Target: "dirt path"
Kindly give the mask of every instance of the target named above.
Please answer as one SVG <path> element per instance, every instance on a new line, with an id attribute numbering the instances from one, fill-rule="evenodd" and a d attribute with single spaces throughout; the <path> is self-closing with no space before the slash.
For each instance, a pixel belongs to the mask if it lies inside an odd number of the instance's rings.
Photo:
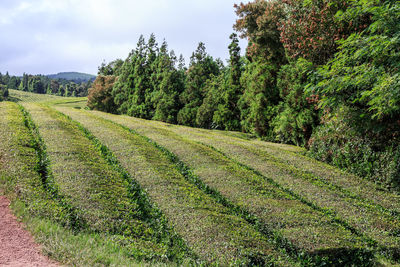
<path id="1" fill-rule="evenodd" d="M 30 266 L 58 266 L 58 265 L 41 254 L 39 246 L 34 241 L 30 233 L 23 229 L 22 225 L 11 212 L 9 208 L 10 201 L 3 196 L 0 196 L 0 266 Z"/>

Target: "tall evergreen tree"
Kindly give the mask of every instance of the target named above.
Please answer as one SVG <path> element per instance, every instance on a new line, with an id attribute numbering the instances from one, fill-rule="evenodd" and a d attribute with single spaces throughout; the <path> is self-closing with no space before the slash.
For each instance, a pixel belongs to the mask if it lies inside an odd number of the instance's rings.
<path id="1" fill-rule="evenodd" d="M 224 86 L 221 92 L 222 101 L 219 105 L 214 115 L 214 121 L 225 129 L 228 130 L 240 130 L 240 111 L 238 105 L 239 99 L 243 92 L 243 89 L 240 83 L 240 79 L 242 74 L 242 63 L 240 54 L 240 50 L 239 41 L 236 34 L 234 33 L 230 35 L 231 43 L 229 46 L 230 59 L 229 62 L 229 69 L 227 82 L 223 84 Z"/>
<path id="2" fill-rule="evenodd" d="M 206 81 L 213 75 L 218 75 L 219 71 L 219 67 L 212 57 L 206 53 L 206 49 L 204 43 L 200 42 L 196 50 L 192 55 L 186 79 L 186 87 L 180 98 L 185 107 L 178 112 L 178 123 L 186 125 L 195 126 L 197 125 L 196 120 L 197 112 L 202 103 L 206 93 L 204 89 Z"/>
<path id="3" fill-rule="evenodd" d="M 7 70 L 6 74 L 2 77 L 2 80 L 4 85 L 8 85 L 10 78 L 9 72 Z"/>
<path id="4" fill-rule="evenodd" d="M 152 100 L 154 104 L 155 111 L 153 119 L 172 123 L 176 123 L 177 119 L 177 114 L 181 107 L 179 96 L 182 92 L 184 87 L 184 77 L 181 71 L 177 70 L 175 66 L 177 60 L 174 52 L 172 51 L 168 53 L 167 45 L 165 41 L 160 49 L 160 53 L 155 62 L 155 72 L 157 83 L 155 86 Z"/>
<path id="5" fill-rule="evenodd" d="M 264 136 L 271 135 L 272 131 L 270 123 L 275 114 L 276 105 L 279 103 L 279 92 L 276 86 L 276 67 L 270 63 L 257 61 L 255 62 L 248 62 L 246 66 L 245 70 L 241 79 L 241 83 L 245 90 L 239 101 L 239 106 L 241 113 L 241 122 L 243 130 L 247 132 L 254 133 L 260 136 Z"/>
<path id="6" fill-rule="evenodd" d="M 131 51 L 121 68 L 121 73 L 113 87 L 112 94 L 114 101 L 118 107 L 118 112 L 124 114 L 128 114 L 134 116 L 139 114 L 137 105 L 140 105 L 144 100 L 138 93 L 143 86 L 143 82 L 140 76 L 142 76 L 144 72 L 145 54 L 145 40 L 142 34 L 138 41 L 136 49 Z"/>
<path id="7" fill-rule="evenodd" d="M 215 76 L 213 74 L 210 79 L 206 81 L 205 90 L 207 92 L 201 106 L 199 107 L 196 118 L 196 124 L 200 127 L 206 128 L 219 129 L 223 127 L 220 120 L 216 121 L 215 118 L 215 114 L 218 106 L 222 104 L 223 99 L 222 97 L 223 93 L 226 89 L 227 84 L 226 71 L 222 71 L 219 75 Z"/>

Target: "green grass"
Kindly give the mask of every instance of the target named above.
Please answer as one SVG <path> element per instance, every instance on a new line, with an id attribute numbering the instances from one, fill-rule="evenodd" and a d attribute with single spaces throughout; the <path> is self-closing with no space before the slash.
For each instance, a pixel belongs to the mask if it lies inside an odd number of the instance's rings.
<path id="1" fill-rule="evenodd" d="M 82 101 L 82 98 L 69 97 L 64 97 L 46 94 L 36 94 L 28 92 L 10 89 L 9 92 L 10 95 L 9 100 L 15 102 L 22 102 L 20 101 L 26 102 L 30 102 L 41 103 L 55 101 L 68 101 L 81 99 Z"/>
<path id="2" fill-rule="evenodd" d="M 192 128 L 185 128 L 185 131 L 176 126 L 174 127 L 167 127 L 171 130 L 178 131 L 187 137 L 212 145 L 214 141 L 214 146 L 225 144 L 227 150 L 232 148 L 228 145 L 235 145 L 246 149 L 250 149 L 254 152 L 258 153 L 257 157 L 262 157 L 272 161 L 282 163 L 290 167 L 291 170 L 297 169 L 306 174 L 314 176 L 313 180 L 318 180 L 336 190 L 338 190 L 350 197 L 362 199 L 373 205 L 379 206 L 387 210 L 392 213 L 399 213 L 400 209 L 400 196 L 395 193 L 389 192 L 378 185 L 354 175 L 346 173 L 329 165 L 303 155 L 306 150 L 291 146 L 260 141 L 261 140 L 248 140 L 241 138 L 231 137 L 227 138 L 225 132 L 204 130 L 200 131 Z"/>
<path id="3" fill-rule="evenodd" d="M 122 128 L 116 126 L 112 123 L 90 118 L 80 110 L 67 109 L 71 110 L 67 114 L 84 126 L 104 144 L 108 146 L 121 163 L 147 191 L 151 198 L 164 213 L 177 231 L 187 242 L 192 249 L 205 260 L 211 263 L 228 264 L 249 263 L 253 261 L 272 261 L 277 264 L 286 257 L 275 249 L 261 233 L 257 232 L 251 224 L 231 213 L 229 209 L 218 203 L 211 197 L 186 180 L 169 158 L 153 145 L 141 136 L 134 135 Z"/>
<path id="4" fill-rule="evenodd" d="M 77 232 L 70 229 L 66 228 L 50 219 L 44 217 L 32 216 L 29 209 L 25 203 L 17 199 L 11 205 L 14 214 L 18 216 L 27 228 L 33 235 L 35 239 L 41 246 L 43 253 L 53 259 L 67 266 L 172 266 L 167 263 L 144 262 L 135 260 L 128 246 L 121 244 L 114 236 L 102 233 L 84 232 L 86 231 Z"/>
<path id="5" fill-rule="evenodd" d="M 194 131 L 189 128 L 189 131 L 193 134 L 204 140 L 210 139 L 217 140 L 224 143 L 239 145 L 247 149 L 251 149 L 259 154 L 258 156 L 266 158 L 270 160 L 288 165 L 293 171 L 293 167 L 314 176 L 314 178 L 327 185 L 337 187 L 335 188 L 348 196 L 352 197 L 357 196 L 357 198 L 362 199 L 374 205 L 379 206 L 393 213 L 399 213 L 400 209 L 400 196 L 395 193 L 389 192 L 378 185 L 354 175 L 346 173 L 327 164 L 315 160 L 300 154 L 306 151 L 301 151 L 295 152 L 281 147 L 287 146 L 254 140 L 249 141 L 236 138 L 227 138 L 222 133 L 211 131 L 206 134 L 198 131 Z M 194 138 L 191 134 L 187 136 Z"/>
<path id="6" fill-rule="evenodd" d="M 398 196 L 378 189 L 367 181 L 363 181 L 359 178 L 345 174 L 321 163 L 315 162 L 315 170 L 312 172 L 312 161 L 303 156 L 297 155 L 287 151 L 273 150 L 268 146 L 259 141 L 248 144 L 240 140 L 229 140 L 225 138 L 196 137 L 192 133 L 188 138 L 214 146 L 234 159 L 258 171 L 263 175 L 273 178 L 277 182 L 301 196 L 318 206 L 331 211 L 359 232 L 365 234 L 376 241 L 383 251 L 387 250 L 394 258 L 399 259 L 399 246 L 400 240 L 399 236 L 400 222 L 397 210 L 399 205 Z M 346 180 L 347 175 L 347 187 L 339 182 Z M 290 157 L 291 161 L 283 159 L 283 155 Z M 350 187 L 351 183 L 355 185 Z"/>
<path id="7" fill-rule="evenodd" d="M 38 171 L 40 164 L 37 154 L 36 148 L 37 144 L 31 133 L 25 124 L 25 120 L 23 114 L 18 105 L 8 102 L 4 102 L 0 104 L 0 136 L 1 140 L 0 145 L 0 165 L 1 163 L 0 173 L 2 180 L 3 188 L 12 199 L 18 198 L 27 203 L 27 207 L 32 215 L 40 216 L 51 217 L 56 221 L 65 225 L 71 225 L 71 218 L 63 205 L 53 198 L 51 193 L 46 190 L 43 182 L 43 178 Z"/>
<path id="8" fill-rule="evenodd" d="M 400 260 L 400 196 L 384 190 L 377 185 L 307 157 L 304 149 L 293 146 L 264 142 L 244 133 L 199 129 L 85 110 L 86 98 L 66 98 L 11 91 L 11 99 L 22 103 L 29 113 L 10 103 L 0 103 L 0 112 L 8 115 L 0 119 L 0 165 L 0 182 L 9 194 L 20 198 L 13 201 L 16 212 L 23 211 L 21 216 L 44 245 L 47 253 L 71 265 L 121 265 L 125 258 L 131 266 L 144 259 L 171 264 L 167 259 L 183 265 L 199 263 L 222 265 L 317 265 L 389 265 Z M 78 249 L 90 243 L 82 256 L 69 245 L 76 241 Z M 104 256 L 96 256 L 96 251 L 103 251 Z M 60 236 L 56 246 L 53 235 Z M 47 105 L 55 106 L 57 111 Z M 71 253 L 66 252 L 68 246 Z"/>
<path id="9" fill-rule="evenodd" d="M 49 160 L 49 169 L 59 192 L 63 195 L 67 202 L 73 206 L 81 228 L 92 231 L 113 234 L 119 242 L 129 244 L 132 256 L 138 259 L 155 260 L 182 260 L 185 254 L 178 242 L 172 242 L 171 237 L 163 231 L 163 227 L 155 228 L 151 227 L 151 219 L 157 220 L 143 210 L 135 197 L 131 195 L 129 190 L 130 184 L 104 160 L 92 143 L 82 135 L 79 129 L 65 118 L 49 108 L 35 104 L 24 103 L 25 107 L 30 113 L 46 146 L 46 150 Z"/>
<path id="10" fill-rule="evenodd" d="M 276 187 L 261 177 L 228 160 L 211 149 L 202 145 L 184 139 L 168 131 L 149 127 L 145 131 L 144 125 L 140 123 L 141 133 L 157 142 L 174 153 L 193 170 L 194 175 L 198 176 L 200 180 L 230 202 L 231 200 L 236 210 L 245 210 L 244 217 L 254 215 L 249 221 L 256 219 L 259 229 L 270 238 L 275 238 L 278 246 L 285 246 L 287 251 L 297 258 L 301 253 L 311 255 L 319 255 L 335 257 L 335 260 L 347 260 L 351 254 L 352 260 L 356 261 L 355 253 L 362 247 L 366 245 L 361 239 L 343 227 L 335 223 L 332 218 L 326 217 L 322 212 L 316 211 L 292 196 Z M 66 113 L 79 121 L 83 121 L 88 124 L 97 119 L 93 115 L 79 111 L 65 108 L 57 108 L 62 112 Z M 102 114 L 108 118 L 120 123 L 134 127 L 130 121 L 119 116 Z M 111 123 L 98 119 L 97 125 L 92 128 L 98 128 L 102 125 L 107 125 Z M 335 255 L 334 250 L 339 251 Z M 295 246 L 287 245 L 289 243 Z"/>
<path id="11" fill-rule="evenodd" d="M 134 129 L 142 134 L 155 138 L 166 146 L 179 153 L 183 153 L 190 148 L 183 148 L 185 142 L 172 135 L 178 135 L 186 138 L 186 142 L 200 141 L 216 147 L 238 162 L 259 172 L 264 177 L 271 178 L 284 188 L 288 189 L 311 205 L 328 214 L 330 218 L 338 219 L 342 225 L 364 237 L 368 241 L 376 244 L 381 252 L 392 258 L 397 258 L 399 240 L 397 236 L 399 223 L 395 215 L 382 209 L 377 205 L 372 205 L 360 195 L 355 198 L 344 195 L 334 187 L 315 181 L 311 182 L 306 173 L 295 166 L 294 167 L 288 163 L 272 161 L 268 160 L 267 154 L 261 154 L 264 148 L 250 150 L 248 147 L 244 147 L 240 142 L 263 143 L 258 141 L 247 141 L 243 139 L 230 139 L 226 137 L 215 138 L 214 134 L 205 135 L 206 130 L 202 130 L 165 124 L 158 122 L 148 121 L 132 118 L 111 115 L 98 112 L 91 113 L 115 120 Z M 213 165 L 206 164 L 215 177 L 218 168 Z M 170 137 L 164 140 L 161 134 L 166 131 L 170 131 Z M 194 161 L 196 157 L 194 153 L 191 159 L 190 153 L 186 157 Z M 192 162 L 192 166 L 199 168 L 199 164 Z M 205 156 L 196 156 L 202 160 Z M 176 139 L 175 144 L 170 140 Z M 285 151 L 283 153 L 294 153 Z M 303 241 L 307 237 L 300 239 Z M 393 196 L 392 200 L 397 199 Z M 366 189 L 369 189 L 368 183 Z"/>
<path id="12" fill-rule="evenodd" d="M 128 247 L 120 245 L 114 236 L 105 234 L 93 233 L 85 231 L 78 233 L 64 226 L 70 225 L 70 220 L 62 205 L 52 198 L 51 194 L 47 192 L 42 182 L 42 178 L 36 170 L 38 162 L 37 154 L 35 150 L 35 140 L 29 130 L 25 125 L 24 116 L 18 105 L 8 102 L 2 102 L 0 106 L 0 190 L 11 200 L 13 212 L 24 222 L 26 228 L 32 232 L 36 242 L 40 243 L 44 254 L 64 264 L 76 266 L 117 266 L 126 265 L 133 266 L 144 265 L 133 258 Z"/>

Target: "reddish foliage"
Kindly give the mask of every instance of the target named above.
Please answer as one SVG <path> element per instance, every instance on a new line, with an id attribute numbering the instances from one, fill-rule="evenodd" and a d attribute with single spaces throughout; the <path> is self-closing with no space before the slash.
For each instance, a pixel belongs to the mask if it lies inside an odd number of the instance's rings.
<path id="1" fill-rule="evenodd" d="M 89 89 L 88 102 L 88 107 L 92 109 L 114 113 L 116 112 L 116 107 L 111 93 L 114 83 L 117 77 L 112 75 L 105 76 L 99 74 L 93 84 L 91 89 Z"/>
<path id="2" fill-rule="evenodd" d="M 365 29 L 366 25 L 360 24 L 360 21 L 340 21 L 334 17 L 339 10 L 344 11 L 349 7 L 351 1 L 341 0 L 311 0 L 309 4 L 305 4 L 304 0 L 283 0 L 287 11 L 286 18 L 278 22 L 278 27 L 280 31 L 280 39 L 284 46 L 289 57 L 293 58 L 302 57 L 318 65 L 326 63 L 333 55 L 337 50 L 338 45 L 337 41 L 348 37 L 351 33 Z"/>
<path id="3" fill-rule="evenodd" d="M 236 21 L 234 28 L 241 33 L 241 38 L 247 38 L 249 42 L 247 50 L 247 56 L 250 58 L 261 57 L 267 60 L 272 60 L 278 63 L 285 63 L 285 55 L 283 46 L 279 39 L 279 31 L 277 22 L 283 18 L 284 14 L 283 6 L 280 1 L 273 1 L 255 0 L 254 2 L 250 2 L 246 4 L 240 3 L 239 5 L 235 5 L 236 13 L 239 17 Z"/>
<path id="4" fill-rule="evenodd" d="M 279 21 L 280 38 L 287 52 L 288 56 L 293 58 L 302 57 L 317 64 L 323 64 L 336 52 L 337 46 L 337 41 L 347 36 L 347 26 L 343 23 L 335 21 L 334 17 L 337 11 L 341 9 L 344 10 L 347 5 L 346 1 L 338 0 L 331 1 L 325 0 L 313 0 L 311 5 L 305 5 L 304 1 L 294 0 L 282 0 L 286 6 L 288 11 L 286 20 Z"/>
<path id="5" fill-rule="evenodd" d="M 350 5 L 348 0 L 311 0 L 307 2 L 303 0 L 284 0 L 280 1 L 276 0 L 267 1 L 263 0 L 256 0 L 245 4 L 241 3 L 235 6 L 236 12 L 239 18 L 236 21 L 234 28 L 240 32 L 242 38 L 246 38 L 250 41 L 247 50 L 247 56 L 251 58 L 257 56 L 275 60 L 279 63 L 284 61 L 286 50 L 286 55 L 291 58 L 295 58 L 302 57 L 318 65 L 326 63 L 333 55 L 337 50 L 338 45 L 337 41 L 345 38 L 353 32 L 362 31 L 366 26 L 365 19 L 359 19 L 356 21 L 340 21 L 334 17 L 339 10 L 345 11 Z"/>

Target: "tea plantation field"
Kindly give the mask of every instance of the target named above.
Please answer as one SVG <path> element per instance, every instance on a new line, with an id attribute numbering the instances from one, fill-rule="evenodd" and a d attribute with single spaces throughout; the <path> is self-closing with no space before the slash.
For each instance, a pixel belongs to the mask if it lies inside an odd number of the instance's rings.
<path id="1" fill-rule="evenodd" d="M 193 266 L 391 266 L 400 264 L 400 195 L 383 190 L 377 185 L 307 157 L 300 147 L 264 142 L 242 133 L 199 129 L 86 110 L 86 98 L 69 98 L 35 94 L 10 90 L 10 101 L 0 103 L 0 188 L 12 201 L 13 210 L 24 222 L 46 254 L 65 265 L 92 266 Z"/>

